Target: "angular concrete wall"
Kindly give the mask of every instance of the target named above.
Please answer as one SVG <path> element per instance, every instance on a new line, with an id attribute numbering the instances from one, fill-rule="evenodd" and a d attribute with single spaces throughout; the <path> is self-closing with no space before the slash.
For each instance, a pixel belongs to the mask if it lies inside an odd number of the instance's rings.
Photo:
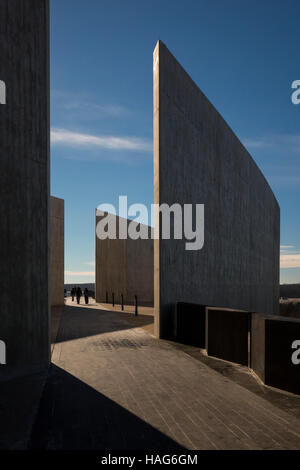
<path id="1" fill-rule="evenodd" d="M 0 367 L 0 379 L 42 369 L 48 365 L 50 352 L 49 329 L 49 299 L 48 295 L 49 247 L 49 23 L 48 0 L 0 0 L 0 55 L 1 59 L 0 78 L 6 85 L 6 105 L 0 105 L 0 219 L 0 269 L 1 305 L 0 340 L 5 341 L 7 350 L 7 364 Z"/>
<path id="2" fill-rule="evenodd" d="M 279 252 L 280 212 L 278 204 L 264 177 L 247 151 L 220 115 L 164 45 L 159 41 L 154 52 L 154 203 L 205 204 L 205 244 L 201 251 L 185 251 L 185 240 L 156 240 L 154 249 L 156 336 L 173 338 L 175 329 L 175 303 L 187 302 L 267 313 L 278 314 L 279 286 Z"/>
<path id="3" fill-rule="evenodd" d="M 149 238 L 148 240 L 143 240 L 119 239 L 119 223 L 120 219 L 118 216 L 110 215 L 116 222 L 117 230 L 117 239 L 113 240 L 107 239 L 101 240 L 96 236 L 96 294 L 96 302 L 106 302 L 106 291 L 108 294 L 108 302 L 112 303 L 112 293 L 114 293 L 116 303 L 120 304 L 122 292 L 124 297 L 124 303 L 130 305 L 134 303 L 135 295 L 137 295 L 139 305 L 153 306 L 154 301 L 153 260 L 153 241 L 151 238 L 151 227 L 147 227 Z M 96 227 L 101 218 L 96 212 Z M 127 225 L 133 221 L 123 219 Z"/>
<path id="4" fill-rule="evenodd" d="M 60 306 L 64 305 L 64 200 L 55 197 L 51 197 L 50 206 L 50 249 L 50 282 L 51 302 L 51 306 Z"/>

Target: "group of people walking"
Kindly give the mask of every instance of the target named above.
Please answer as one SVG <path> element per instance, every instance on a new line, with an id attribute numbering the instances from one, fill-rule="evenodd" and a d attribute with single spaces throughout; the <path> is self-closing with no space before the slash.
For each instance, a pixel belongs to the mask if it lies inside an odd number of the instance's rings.
<path id="1" fill-rule="evenodd" d="M 84 295 L 85 300 L 85 304 L 88 304 L 89 302 L 89 292 L 87 288 L 84 289 L 84 294 L 83 294 L 81 289 L 80 286 L 76 286 L 78 287 L 74 287 L 71 289 L 71 293 L 72 301 L 74 301 L 75 296 L 77 300 L 77 304 L 81 304 L 80 303 L 81 296 Z"/>

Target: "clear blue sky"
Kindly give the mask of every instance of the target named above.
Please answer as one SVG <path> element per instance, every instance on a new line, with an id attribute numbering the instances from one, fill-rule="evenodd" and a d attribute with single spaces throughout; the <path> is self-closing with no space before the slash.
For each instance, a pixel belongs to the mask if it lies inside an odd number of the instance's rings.
<path id="1" fill-rule="evenodd" d="M 300 282 L 300 107 L 291 103 L 291 82 L 300 78 L 300 3 L 295 0 L 225 0 L 138 0 L 51 0 L 51 194 L 65 199 L 66 221 L 66 282 L 90 282 L 94 280 L 94 209 L 103 202 L 117 204 L 118 195 L 127 195 L 129 204 L 138 202 L 150 205 L 153 201 L 152 122 L 152 53 L 158 38 L 163 41 L 222 115 L 248 149 L 268 180 L 281 206 L 282 282 Z"/>

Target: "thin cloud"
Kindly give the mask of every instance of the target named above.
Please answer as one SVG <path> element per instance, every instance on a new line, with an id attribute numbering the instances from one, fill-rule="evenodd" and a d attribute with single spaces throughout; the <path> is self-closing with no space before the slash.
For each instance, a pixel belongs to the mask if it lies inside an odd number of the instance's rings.
<path id="1" fill-rule="evenodd" d="M 83 264 L 90 266 L 95 267 L 95 261 L 89 261 L 91 262 L 86 262 Z"/>
<path id="2" fill-rule="evenodd" d="M 273 143 L 266 141 L 268 140 L 260 139 L 262 140 L 254 139 L 245 139 L 244 138 L 243 143 L 247 148 L 254 149 L 272 148 L 273 147 Z"/>
<path id="3" fill-rule="evenodd" d="M 300 266 L 300 252 L 295 246 L 291 245 L 281 245 L 280 248 L 280 267 L 283 268 L 299 268 Z"/>
<path id="4" fill-rule="evenodd" d="M 62 109 L 66 118 L 80 118 L 80 120 L 92 120 L 110 116 L 116 118 L 132 114 L 131 111 L 121 105 L 115 104 L 100 103 L 96 101 L 98 99 L 93 95 L 82 93 L 70 93 L 65 91 L 51 90 L 51 96 L 55 109 Z"/>
<path id="5" fill-rule="evenodd" d="M 95 272 L 93 271 L 65 271 L 65 275 L 68 276 L 94 276 L 95 274 Z"/>
<path id="6" fill-rule="evenodd" d="M 147 140 L 135 137 L 105 136 L 100 136 L 76 132 L 59 128 L 51 128 L 51 141 L 52 145 L 76 148 L 102 149 L 118 151 L 129 151 L 152 152 L 152 142 Z"/>
<path id="7" fill-rule="evenodd" d="M 300 154 L 300 134 L 279 134 L 275 135 L 263 136 L 259 138 L 247 138 L 243 139 L 244 146 L 250 149 L 270 149 L 274 151 L 283 151 L 286 153 Z"/>
<path id="8" fill-rule="evenodd" d="M 300 253 L 296 254 L 281 254 L 280 259 L 280 267 L 283 268 L 300 268 Z"/>

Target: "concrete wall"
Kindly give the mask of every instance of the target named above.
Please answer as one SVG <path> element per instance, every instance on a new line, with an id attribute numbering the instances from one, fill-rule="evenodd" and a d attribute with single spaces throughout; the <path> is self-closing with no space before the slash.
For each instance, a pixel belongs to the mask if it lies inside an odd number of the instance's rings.
<path id="1" fill-rule="evenodd" d="M 49 247 L 49 23 L 48 0 L 0 0 L 0 55 L 1 59 L 0 78 L 6 85 L 6 105 L 0 105 L 0 245 L 1 320 L 0 325 L 0 340 L 5 341 L 7 352 L 7 364 L 0 367 L 0 379 L 27 373 L 34 370 L 40 370 L 48 365 L 50 349 L 49 334 L 49 299 L 48 295 Z"/>
<path id="2" fill-rule="evenodd" d="M 267 385 L 285 390 L 293 393 L 300 394 L 300 364 L 294 364 L 292 361 L 292 355 L 296 350 L 292 348 L 293 341 L 300 340 L 300 319 L 287 318 L 276 316 L 265 316 L 256 314 L 252 316 L 251 357 L 251 367 L 262 380 Z"/>
<path id="3" fill-rule="evenodd" d="M 118 216 L 110 215 L 116 223 L 117 229 L 117 239 L 113 240 L 108 239 L 100 240 L 96 235 L 96 302 L 106 302 L 106 292 L 108 292 L 108 299 L 111 304 L 112 300 L 112 293 L 114 293 L 116 303 L 120 303 L 122 292 L 124 297 L 124 303 L 129 305 L 134 303 L 134 296 L 137 295 L 139 305 L 153 306 L 153 292 L 154 288 L 153 273 L 153 241 L 151 238 L 151 228 L 147 227 L 149 238 L 148 240 L 143 240 L 119 239 L 119 223 L 120 219 Z M 96 227 L 102 216 L 96 214 Z M 133 221 L 122 219 L 127 224 Z"/>
<path id="4" fill-rule="evenodd" d="M 50 247 L 50 282 L 51 302 L 51 306 L 59 306 L 64 305 L 64 200 L 55 197 L 51 197 L 50 206 L 50 238 L 51 242 Z"/>
<path id="5" fill-rule="evenodd" d="M 185 240 L 156 240 L 154 249 L 155 295 L 155 333 L 161 337 L 173 337 L 175 329 L 175 306 L 177 302 L 187 302 L 267 313 L 278 314 L 279 286 L 279 254 L 280 212 L 278 204 L 264 177 L 247 151 L 220 115 L 164 45 L 159 41 L 154 52 L 154 195 L 155 203 L 205 204 L 205 244 L 201 251 L 185 251 Z"/>

